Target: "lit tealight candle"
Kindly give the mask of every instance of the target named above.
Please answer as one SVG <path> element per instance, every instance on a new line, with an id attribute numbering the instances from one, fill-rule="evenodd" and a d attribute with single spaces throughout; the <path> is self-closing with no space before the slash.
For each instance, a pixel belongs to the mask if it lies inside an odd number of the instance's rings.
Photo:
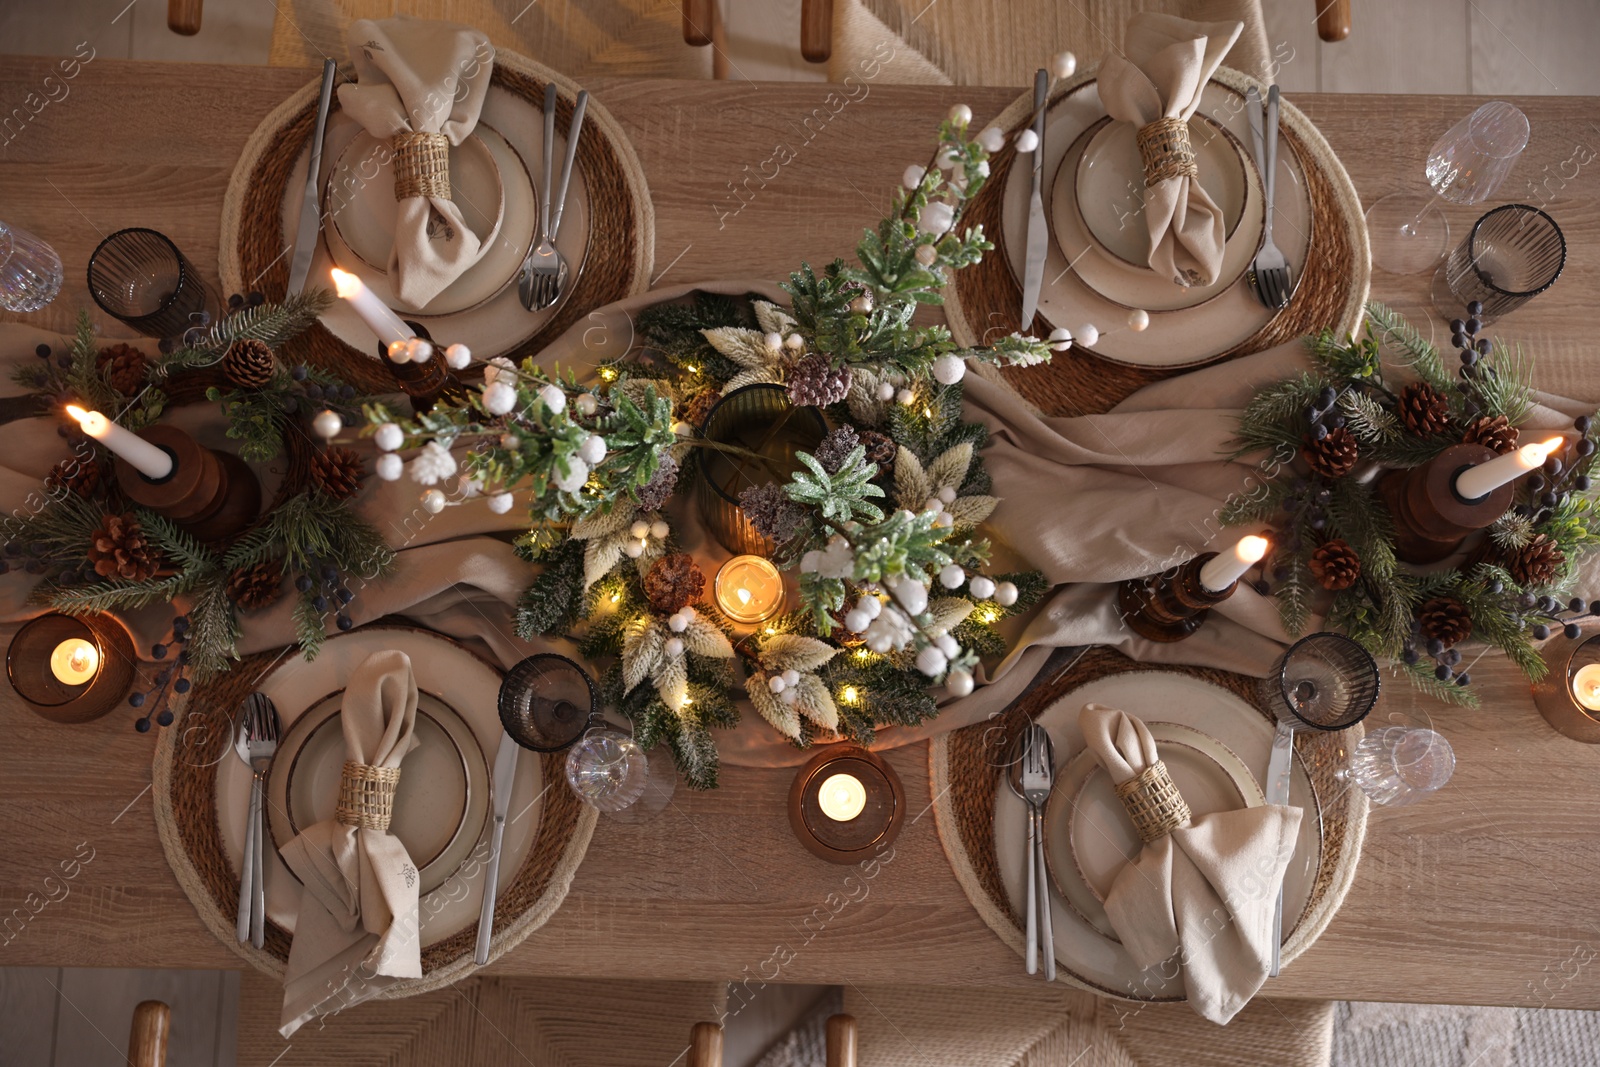
<path id="1" fill-rule="evenodd" d="M 100 657 L 99 651 L 94 644 L 81 638 L 68 638 L 56 646 L 50 655 L 50 669 L 55 678 L 66 685 L 84 685 L 93 679 L 99 667 Z"/>
<path id="2" fill-rule="evenodd" d="M 728 560 L 717 572 L 714 582 L 714 594 L 718 606 L 727 617 L 738 623 L 751 624 L 758 623 L 777 613 L 783 605 L 784 593 L 782 576 L 775 565 L 765 558 L 754 555 L 741 555 Z"/>
<path id="3" fill-rule="evenodd" d="M 867 791 L 861 781 L 848 773 L 835 773 L 824 780 L 819 789 L 818 804 L 823 814 L 838 822 L 849 822 L 858 817 L 865 808 Z"/>
<path id="4" fill-rule="evenodd" d="M 77 421 L 85 433 L 98 441 L 114 454 L 129 463 L 147 478 L 158 481 L 167 477 L 172 473 L 174 462 L 170 454 L 136 434 L 127 430 L 99 412 L 89 411 L 75 405 L 67 405 L 66 412 Z"/>
<path id="5" fill-rule="evenodd" d="M 1575 673 L 1571 682 L 1573 695 L 1579 704 L 1592 711 L 1600 711 L 1600 663 L 1592 663 L 1579 668 Z"/>
<path id="6" fill-rule="evenodd" d="M 1217 555 L 1202 566 L 1199 577 L 1201 586 L 1210 592 L 1221 592 L 1229 588 L 1266 554 L 1269 544 L 1266 538 L 1252 535 L 1243 538 L 1228 550 Z"/>
<path id="7" fill-rule="evenodd" d="M 1557 435 L 1545 441 L 1526 445 L 1507 454 L 1469 468 L 1461 473 L 1455 481 L 1456 492 L 1465 500 L 1472 501 L 1485 497 L 1501 486 L 1541 467 L 1551 453 L 1562 446 L 1564 439 Z"/>
<path id="8" fill-rule="evenodd" d="M 357 276 L 336 268 L 331 268 L 331 275 L 338 296 L 350 303 L 351 307 L 374 333 L 386 348 L 396 342 L 404 342 L 416 335 L 402 319 L 365 286 Z"/>

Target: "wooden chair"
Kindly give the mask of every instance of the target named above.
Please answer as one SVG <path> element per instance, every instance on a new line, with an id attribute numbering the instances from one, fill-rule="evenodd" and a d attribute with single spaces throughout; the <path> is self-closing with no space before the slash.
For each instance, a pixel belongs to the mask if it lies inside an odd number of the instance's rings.
<path id="1" fill-rule="evenodd" d="M 848 1014 L 835 1014 L 826 1021 L 826 1067 L 857 1067 L 857 1020 Z M 701 1022 L 694 1025 L 691 1032 L 691 1040 L 686 1067 L 723 1067 L 723 1028 L 715 1023 Z"/>
<path id="2" fill-rule="evenodd" d="M 151 1000 L 142 1002 L 136 1006 L 131 1024 L 126 1063 L 127 1067 L 165 1067 L 170 1030 L 171 1010 L 166 1003 Z"/>

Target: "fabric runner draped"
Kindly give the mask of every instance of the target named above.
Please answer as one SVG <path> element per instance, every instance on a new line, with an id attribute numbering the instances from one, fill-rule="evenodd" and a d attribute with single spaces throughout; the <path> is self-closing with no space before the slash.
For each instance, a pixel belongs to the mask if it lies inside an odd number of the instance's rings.
<path id="1" fill-rule="evenodd" d="M 1239 411 L 1257 388 L 1308 367 L 1304 346 L 1299 341 L 1149 385 L 1106 414 L 1056 418 L 1038 415 L 993 373 L 966 376 L 968 417 L 985 421 L 994 437 L 983 454 L 1001 503 L 987 524 L 993 540 L 1045 574 L 1053 589 L 1033 612 L 1016 620 L 1012 653 L 978 678 L 980 685 L 969 697 L 945 700 L 939 716 L 916 727 L 892 727 L 877 734 L 881 748 L 906 744 L 997 715 L 1023 691 L 1057 647 L 1108 644 L 1143 662 L 1197 664 L 1263 677 L 1289 640 L 1272 602 L 1243 585 L 1190 640 L 1156 644 L 1134 635 L 1119 619 L 1115 582 L 1165 570 L 1201 552 L 1225 547 L 1251 529 L 1223 527 L 1218 516 L 1227 501 L 1258 486 L 1273 471 L 1271 456 L 1226 462 Z M 507 666 L 537 651 L 575 652 L 566 641 L 523 641 L 514 635 L 514 605 L 536 571 L 516 556 L 509 541 L 524 527 L 518 509 L 497 517 L 478 499 L 429 515 L 419 504 L 420 487 L 406 479 L 388 484 L 370 476 L 357 506 L 400 553 L 392 575 L 370 583 L 355 582 L 350 612 L 357 624 L 395 614 L 474 646 Z M 543 351 L 541 365 L 582 370 L 621 356 L 632 342 L 631 314 L 698 289 L 733 294 L 755 293 L 787 305 L 783 291 L 771 283 L 743 280 L 679 286 L 643 294 L 593 313 Z M 0 427 L 0 500 L 13 510 L 43 506 L 43 476 L 67 451 L 49 420 L 26 419 Z M 723 762 L 745 766 L 793 766 L 807 759 L 748 707 L 738 728 L 716 733 Z M 245 620 L 241 652 L 263 651 L 293 642 L 292 596 Z M 43 342 L 64 350 L 70 340 L 29 326 L 0 325 L 0 356 L 15 366 Z M 1589 409 L 1574 401 L 1542 394 L 1526 425 L 1560 430 Z M 170 635 L 171 611 L 163 606 L 125 615 L 143 652 Z M 703 532 L 686 493 L 679 493 L 677 523 L 687 552 L 726 556 Z M 213 446 L 226 446 L 214 405 L 198 404 L 169 415 Z M 10 620 L 39 613 L 24 602 L 33 582 L 20 574 L 0 583 L 0 611 Z M 269 498 L 275 481 L 269 471 L 263 478 Z"/>

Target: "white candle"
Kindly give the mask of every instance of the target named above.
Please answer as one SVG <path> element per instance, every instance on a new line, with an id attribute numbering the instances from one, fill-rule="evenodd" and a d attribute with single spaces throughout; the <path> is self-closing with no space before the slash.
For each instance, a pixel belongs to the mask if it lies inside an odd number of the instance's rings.
<path id="1" fill-rule="evenodd" d="M 864 785 L 854 776 L 843 772 L 833 774 L 824 781 L 819 789 L 818 804 L 823 813 L 835 821 L 846 822 L 854 820 L 865 809 L 866 793 Z"/>
<path id="2" fill-rule="evenodd" d="M 1572 682 L 1573 695 L 1579 704 L 1592 711 L 1600 711 L 1600 663 L 1592 663 L 1579 668 L 1575 673 Z"/>
<path id="3" fill-rule="evenodd" d="M 354 275 L 334 267 L 331 274 L 338 296 L 349 302 L 352 308 L 386 347 L 396 342 L 404 342 L 416 335 L 398 315 L 389 308 Z"/>
<path id="4" fill-rule="evenodd" d="M 1464 499 L 1470 501 L 1485 497 L 1499 487 L 1541 467 L 1549 455 L 1563 444 L 1563 438 L 1558 436 L 1545 441 L 1526 445 L 1510 453 L 1467 469 L 1458 476 L 1455 483 L 1455 491 Z"/>
<path id="5" fill-rule="evenodd" d="M 82 685 L 93 679 L 99 665 L 99 652 L 95 645 L 81 638 L 69 638 L 58 645 L 52 652 L 50 659 L 50 667 L 53 674 L 58 680 L 67 685 Z"/>
<path id="6" fill-rule="evenodd" d="M 98 441 L 118 457 L 129 463 L 147 478 L 158 481 L 171 475 L 174 463 L 170 454 L 117 424 L 101 413 L 83 409 L 74 405 L 68 405 L 66 410 L 80 425 L 84 432 Z"/>
<path id="7" fill-rule="evenodd" d="M 1263 558 L 1269 546 L 1267 539 L 1259 536 L 1251 535 L 1243 538 L 1228 550 L 1219 554 L 1202 566 L 1200 574 L 1200 582 L 1203 588 L 1212 592 L 1221 592 L 1229 588 L 1253 565 Z"/>

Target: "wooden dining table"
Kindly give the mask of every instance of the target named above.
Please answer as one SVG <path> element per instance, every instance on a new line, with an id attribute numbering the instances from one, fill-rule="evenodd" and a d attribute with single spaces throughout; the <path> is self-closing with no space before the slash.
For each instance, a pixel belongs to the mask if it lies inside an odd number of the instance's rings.
<path id="1" fill-rule="evenodd" d="M 932 814 L 926 742 L 884 753 L 906 784 L 910 811 L 899 839 L 871 878 L 818 860 L 794 839 L 785 808 L 793 770 L 725 767 L 716 791 L 678 789 L 665 809 L 630 823 L 603 817 L 564 904 L 548 923 L 490 969 L 490 974 L 798 982 L 1022 986 L 1037 982 L 973 910 L 949 868 Z M 1480 708 L 1443 706 L 1394 679 L 1375 715 L 1430 720 L 1454 745 L 1458 767 L 1447 789 L 1415 806 L 1372 810 L 1355 886 L 1320 941 L 1264 987 L 1266 996 L 1600 1008 L 1600 924 L 1592 898 L 1600 888 L 1600 749 L 1559 736 L 1536 712 L 1527 681 L 1498 653 L 1470 664 Z M 1017 97 L 1019 89 L 787 83 L 679 82 L 604 78 L 587 85 L 634 141 L 656 209 L 654 285 L 743 277 L 778 279 L 800 262 L 849 257 L 863 229 L 882 215 L 906 165 L 926 157 L 935 125 L 954 102 L 969 103 L 980 125 Z M 91 60 L 66 81 L 48 58 L 7 56 L 0 64 L 0 219 L 44 237 L 60 252 L 67 275 L 61 294 L 45 311 L 11 318 L 66 331 L 88 299 L 85 262 L 100 238 L 127 225 L 157 228 L 214 279 L 224 190 L 248 135 L 271 109 L 315 76 L 308 70 Z M 156 834 L 150 788 L 155 733 L 135 733 L 131 709 L 83 726 L 58 726 L 33 715 L 7 686 L 0 693 L 0 965 L 239 968 L 240 959 L 206 930 L 168 867 Z M 1593 98 L 1517 97 L 1532 124 L 1531 142 L 1494 203 L 1527 202 L 1550 211 L 1567 235 L 1568 263 L 1555 287 L 1492 328 L 1528 356 L 1539 388 L 1589 402 L 1600 401 L 1600 112 Z M 1423 164 L 1434 139 L 1481 100 L 1454 96 L 1295 95 L 1292 99 L 1324 133 L 1367 203 L 1389 192 L 1426 190 Z M 1375 272 L 1372 293 L 1447 338 L 1430 301 L 1431 274 L 1401 277 Z M 1443 205 L 1457 239 L 1483 209 Z"/>

